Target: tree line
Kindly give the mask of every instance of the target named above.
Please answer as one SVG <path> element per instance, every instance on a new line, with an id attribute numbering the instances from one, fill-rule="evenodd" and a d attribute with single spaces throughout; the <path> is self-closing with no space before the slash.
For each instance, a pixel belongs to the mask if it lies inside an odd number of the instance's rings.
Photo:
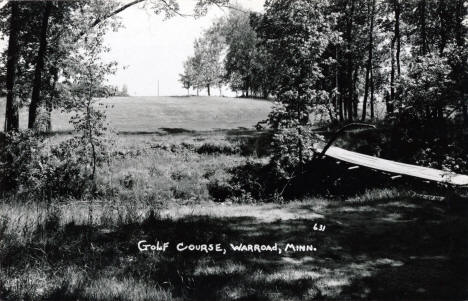
<path id="1" fill-rule="evenodd" d="M 416 114 L 426 118 L 445 119 L 457 113 L 467 122 L 467 56 L 466 43 L 467 23 L 466 4 L 461 0 L 446 1 L 442 0 L 354 0 L 296 1 L 276 0 L 266 1 L 264 13 L 245 12 L 240 9 L 232 9 L 229 15 L 216 21 L 194 44 L 194 55 L 186 60 L 181 80 L 185 88 L 208 89 L 213 86 L 228 85 L 234 91 L 241 91 L 244 96 L 254 95 L 273 96 L 284 106 L 284 112 L 300 123 L 306 123 L 311 110 L 323 112 L 332 121 L 372 120 L 376 118 L 377 103 L 384 103 L 386 116 L 401 114 Z"/>
<path id="2" fill-rule="evenodd" d="M 268 81 L 271 64 L 267 61 L 268 57 L 264 48 L 260 46 L 258 36 L 251 24 L 252 13 L 245 11 L 240 7 L 231 7 L 228 15 L 214 21 L 210 28 L 203 32 L 202 36 L 194 42 L 194 55 L 187 58 L 183 65 L 184 70 L 180 77 L 180 81 L 189 94 L 191 87 L 197 91 L 205 88 L 210 96 L 210 88 L 215 86 L 220 88 L 225 85 L 235 92 L 240 92 L 242 97 L 248 97 L 253 96 L 267 98 L 272 88 Z"/>

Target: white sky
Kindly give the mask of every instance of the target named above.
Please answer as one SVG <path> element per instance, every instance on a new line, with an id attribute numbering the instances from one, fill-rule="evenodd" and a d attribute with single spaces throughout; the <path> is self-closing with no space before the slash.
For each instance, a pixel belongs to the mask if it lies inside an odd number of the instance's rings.
<path id="1" fill-rule="evenodd" d="M 183 70 L 183 61 L 189 56 L 193 54 L 193 41 L 200 36 L 203 30 L 208 28 L 216 18 L 228 13 L 228 10 L 215 7 L 210 8 L 206 16 L 196 19 L 192 17 L 174 17 L 168 20 L 164 20 L 164 16 L 152 13 L 149 8 L 132 7 L 119 14 L 124 27 L 117 32 L 111 32 L 106 37 L 106 43 L 111 49 L 108 58 L 117 61 L 120 67 L 117 73 L 110 78 L 110 82 L 120 88 L 126 83 L 130 95 L 144 96 L 157 94 L 157 81 L 159 80 L 159 92 L 161 96 L 168 95 L 185 95 L 186 91 L 178 81 L 179 75 Z M 239 4 L 247 10 L 262 11 L 264 0 L 238 0 Z M 195 0 L 179 0 L 181 12 L 189 14 Z"/>

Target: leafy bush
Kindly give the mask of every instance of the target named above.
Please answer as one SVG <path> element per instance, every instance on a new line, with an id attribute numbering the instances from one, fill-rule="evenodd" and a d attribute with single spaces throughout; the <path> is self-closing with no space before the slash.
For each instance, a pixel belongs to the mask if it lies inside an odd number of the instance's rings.
<path id="1" fill-rule="evenodd" d="M 0 186 L 3 192 L 12 191 L 19 191 L 25 186 L 34 189 L 40 179 L 44 167 L 42 163 L 46 159 L 41 152 L 43 145 L 43 138 L 32 131 L 25 131 L 13 132 L 3 135 L 0 147 Z"/>
<path id="2" fill-rule="evenodd" d="M 243 193 L 242 192 L 239 188 L 240 187 L 233 186 L 229 181 L 217 179 L 213 179 L 215 180 L 211 181 L 207 184 L 207 188 L 210 195 L 217 202 L 222 202 L 230 198 L 239 196 Z"/>
<path id="3" fill-rule="evenodd" d="M 304 167 L 314 158 L 315 154 L 316 145 L 319 141 L 319 137 L 307 126 L 298 126 L 294 128 L 284 128 L 276 130 L 272 140 L 272 148 L 271 166 L 279 177 L 285 180 L 290 180 L 291 178 L 300 176 L 304 171 Z"/>
<path id="4" fill-rule="evenodd" d="M 221 154 L 230 155 L 235 154 L 240 152 L 239 148 L 229 143 L 212 143 L 208 142 L 203 144 L 199 147 L 196 149 L 197 153 L 202 154 Z"/>
<path id="5" fill-rule="evenodd" d="M 41 135 L 33 131 L 26 130 L 6 134 L 0 147 L 0 187 L 3 192 L 31 194 L 38 197 L 69 196 L 78 197 L 87 192 L 91 192 L 94 181 L 92 176 L 94 171 L 93 164 L 101 165 L 108 160 L 108 154 L 103 143 L 95 151 L 96 157 L 91 155 L 91 146 L 79 137 L 74 137 L 64 141 L 57 145 L 49 145 Z"/>

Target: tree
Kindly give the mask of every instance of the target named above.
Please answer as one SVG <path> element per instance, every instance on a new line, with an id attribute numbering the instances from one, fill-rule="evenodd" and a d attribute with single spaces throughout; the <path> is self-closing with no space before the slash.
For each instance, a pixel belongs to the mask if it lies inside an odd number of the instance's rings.
<path id="1" fill-rule="evenodd" d="M 224 70 L 222 62 L 222 52 L 224 45 L 221 37 L 216 30 L 210 29 L 204 33 L 202 37 L 198 39 L 194 42 L 194 56 L 187 59 L 184 63 L 184 72 L 180 77 L 185 89 L 188 85 L 198 89 L 202 88 L 206 88 L 209 96 L 211 95 L 211 88 L 214 86 L 222 86 L 224 75 Z"/>
<path id="2" fill-rule="evenodd" d="M 129 96 L 128 87 L 125 83 L 124 85 L 123 83 L 122 88 L 120 92 L 120 96 L 125 96 L 125 97 Z"/>
<path id="3" fill-rule="evenodd" d="M 5 131 L 13 131 L 19 129 L 19 124 L 18 105 L 16 102 L 15 85 L 16 75 L 16 71 L 18 60 L 19 45 L 18 38 L 21 24 L 19 8 L 19 2 L 9 2 L 9 6 L 11 11 L 9 26 L 9 40 L 7 53 L 6 86 L 7 94 L 5 120 Z"/>
<path id="4" fill-rule="evenodd" d="M 40 96 L 42 81 L 42 77 L 44 66 L 44 61 L 46 56 L 47 46 L 47 37 L 49 22 L 52 7 L 52 3 L 51 1 L 43 3 L 44 9 L 42 19 L 41 29 L 40 36 L 40 43 L 36 61 L 35 71 L 34 76 L 32 93 L 29 111 L 28 128 L 33 129 L 35 125 L 37 114 L 37 108 L 40 102 Z"/>
<path id="5" fill-rule="evenodd" d="M 240 91 L 248 98 L 249 92 L 257 94 L 262 91 L 264 96 L 267 96 L 269 88 L 266 84 L 264 78 L 267 74 L 263 70 L 268 67 L 268 63 L 261 56 L 265 54 L 262 47 L 259 43 L 256 32 L 251 25 L 251 14 L 242 11 L 231 9 L 227 18 L 220 21 L 221 27 L 220 31 L 224 38 L 227 49 L 224 64 L 226 71 L 226 79 L 230 82 L 231 88 L 235 91 Z"/>
<path id="6" fill-rule="evenodd" d="M 368 54 L 366 66 L 365 85 L 365 89 L 363 101 L 362 114 L 361 120 L 364 121 L 366 117 L 367 107 L 367 101 L 370 87 L 371 93 L 370 97 L 371 109 L 371 119 L 375 118 L 374 117 L 374 84 L 372 67 L 373 67 L 374 38 L 374 31 L 375 9 L 375 0 L 369 0 L 368 3 L 369 27 L 368 34 L 369 38 L 368 43 Z"/>
<path id="7" fill-rule="evenodd" d="M 85 166 L 90 168 L 89 174 L 94 184 L 96 174 L 96 169 L 104 162 L 107 155 L 105 131 L 106 130 L 105 117 L 105 112 L 99 109 L 99 104 L 97 99 L 109 96 L 108 88 L 105 84 L 108 75 L 114 73 L 116 64 L 115 62 L 106 63 L 102 62 L 101 56 L 107 49 L 102 46 L 105 30 L 101 29 L 89 34 L 85 41 L 80 42 L 81 51 L 73 54 L 70 59 L 69 75 L 65 84 L 67 87 L 67 92 L 65 95 L 65 109 L 76 114 L 70 119 L 78 135 L 71 142 L 77 146 L 77 153 L 84 158 L 82 160 L 89 162 Z"/>
<path id="8" fill-rule="evenodd" d="M 185 89 L 187 89 L 187 96 L 191 95 L 190 94 L 189 89 L 192 87 L 194 82 L 193 78 L 194 76 L 191 63 L 190 64 L 190 60 L 188 60 L 184 62 L 184 73 L 180 74 L 179 75 L 179 80 L 182 84 Z"/>
<path id="9" fill-rule="evenodd" d="M 329 102 L 331 98 L 331 91 L 322 89 L 323 70 L 333 62 L 332 58 L 326 56 L 326 51 L 331 44 L 339 41 L 338 33 L 333 28 L 336 14 L 330 14 L 327 10 L 329 3 L 325 1 L 294 1 L 278 0 L 267 2 L 264 14 L 255 27 L 257 32 L 277 71 L 275 75 L 277 79 L 273 92 L 276 96 L 278 103 L 277 109 L 273 110 L 269 118 L 272 128 L 291 127 L 298 125 L 305 125 L 309 123 L 309 114 L 316 108 Z"/>

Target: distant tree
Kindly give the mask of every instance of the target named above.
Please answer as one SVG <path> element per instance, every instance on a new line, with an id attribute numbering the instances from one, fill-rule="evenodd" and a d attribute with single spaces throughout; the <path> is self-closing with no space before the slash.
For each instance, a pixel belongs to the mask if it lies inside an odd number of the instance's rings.
<path id="1" fill-rule="evenodd" d="M 187 95 L 190 95 L 190 88 L 196 86 L 195 80 L 196 82 L 196 80 L 194 72 L 194 66 L 193 61 L 192 63 L 193 58 L 190 58 L 183 63 L 184 72 L 181 74 L 179 74 L 179 80 L 182 84 L 185 89 L 187 89 Z"/>
<path id="2" fill-rule="evenodd" d="M 227 49 L 224 64 L 226 71 L 226 79 L 234 91 L 242 91 L 242 95 L 249 96 L 249 93 L 262 93 L 266 97 L 270 88 L 267 84 L 269 82 L 261 78 L 268 74 L 264 71 L 269 66 L 261 56 L 265 54 L 254 29 L 251 25 L 251 13 L 237 10 L 231 9 L 227 18 L 218 21 L 218 25 L 225 41 Z"/>
<path id="3" fill-rule="evenodd" d="M 211 95 L 211 88 L 214 86 L 221 86 L 223 82 L 224 72 L 222 61 L 222 51 L 224 45 L 222 39 L 215 30 L 212 29 L 205 32 L 202 37 L 196 40 L 194 44 L 194 56 L 187 59 L 187 60 L 184 64 L 184 72 L 181 76 L 180 82 L 181 81 L 185 89 L 188 85 L 198 89 L 202 88 L 206 88 L 209 96 Z"/>
<path id="4" fill-rule="evenodd" d="M 122 88 L 120 92 L 120 96 L 125 96 L 125 97 L 129 96 L 128 89 L 128 87 L 125 83 L 124 85 L 123 83 Z"/>

